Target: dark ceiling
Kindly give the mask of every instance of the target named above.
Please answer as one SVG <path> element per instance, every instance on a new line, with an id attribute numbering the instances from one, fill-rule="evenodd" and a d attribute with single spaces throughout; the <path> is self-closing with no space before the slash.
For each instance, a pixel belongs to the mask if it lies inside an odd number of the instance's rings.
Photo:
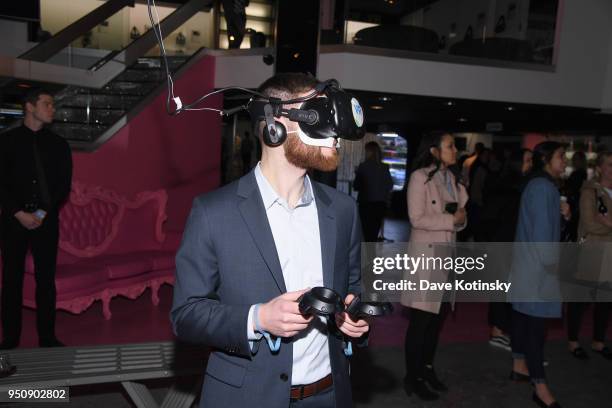
<path id="1" fill-rule="evenodd" d="M 434 130 L 442 130 L 456 132 L 491 132 L 499 134 L 519 134 L 529 132 L 558 133 L 581 133 L 605 135 L 612 135 L 612 115 L 602 113 L 596 109 L 547 105 L 527 104 L 409 95 L 349 90 L 360 102 L 364 109 L 367 131 L 397 131 L 401 134 L 411 134 Z M 227 109 L 243 104 L 249 99 L 245 96 L 238 94 L 226 95 L 224 106 Z M 242 118 L 247 119 L 246 113 L 241 113 Z"/>
<path id="2" fill-rule="evenodd" d="M 383 16 L 402 16 L 411 13 L 439 0 L 350 0 L 350 11 L 357 10 L 363 12 L 377 14 Z"/>
<path id="3" fill-rule="evenodd" d="M 414 129 L 420 131 L 430 130 L 465 131 L 482 132 L 493 129 L 497 132 L 508 134 L 530 132 L 585 132 L 601 134 L 612 134 L 612 115 L 604 114 L 595 109 L 549 105 L 523 104 L 422 96 L 412 95 L 384 94 L 374 92 L 352 91 L 364 108 L 366 120 L 369 130 L 374 131 L 381 129 Z"/>

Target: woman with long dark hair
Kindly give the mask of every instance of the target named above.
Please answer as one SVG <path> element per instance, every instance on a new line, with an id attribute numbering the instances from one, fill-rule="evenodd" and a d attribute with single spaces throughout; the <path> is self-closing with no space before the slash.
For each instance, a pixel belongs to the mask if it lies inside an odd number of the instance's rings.
<path id="1" fill-rule="evenodd" d="M 466 227 L 467 221 L 465 207 L 468 198 L 466 190 L 451 170 L 458 158 L 453 135 L 446 133 L 438 132 L 426 135 L 422 141 L 409 182 L 407 195 L 408 213 L 412 228 L 410 238 L 411 245 L 455 242 L 456 232 Z M 413 298 L 402 297 L 402 304 L 411 308 L 410 313 L 410 321 L 405 340 L 406 376 L 404 382 L 405 389 L 408 395 L 415 394 L 423 400 L 434 400 L 440 397 L 437 392 L 447 391 L 447 386 L 439 380 L 433 367 L 434 359 L 443 320 L 443 315 L 440 301 L 418 301 Z"/>
<path id="2" fill-rule="evenodd" d="M 523 192 L 521 199 L 515 241 L 519 243 L 515 248 L 512 269 L 512 285 L 518 288 L 513 294 L 512 337 L 513 367 L 510 378 L 516 381 L 531 381 L 535 388 L 533 399 L 540 407 L 560 408 L 547 384 L 544 368 L 544 347 L 547 318 L 561 318 L 561 303 L 557 301 L 539 301 L 538 295 L 543 292 L 552 293 L 558 288 L 558 280 L 549 272 L 558 262 L 558 252 L 554 250 L 555 246 L 546 243 L 560 243 L 563 218 L 568 221 L 571 216 L 568 202 L 562 202 L 558 186 L 559 181 L 566 168 L 565 151 L 560 143 L 548 141 L 539 144 L 535 147 L 533 155 L 534 170 Z"/>

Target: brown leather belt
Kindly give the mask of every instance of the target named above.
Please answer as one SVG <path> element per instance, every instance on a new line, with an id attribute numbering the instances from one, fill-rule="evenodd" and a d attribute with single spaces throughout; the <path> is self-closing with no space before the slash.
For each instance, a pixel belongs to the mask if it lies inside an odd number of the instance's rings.
<path id="1" fill-rule="evenodd" d="M 327 389 L 332 386 L 333 382 L 332 375 L 330 374 L 316 382 L 307 385 L 295 386 L 291 386 L 290 398 L 293 400 L 299 400 L 310 397 L 323 391 Z"/>

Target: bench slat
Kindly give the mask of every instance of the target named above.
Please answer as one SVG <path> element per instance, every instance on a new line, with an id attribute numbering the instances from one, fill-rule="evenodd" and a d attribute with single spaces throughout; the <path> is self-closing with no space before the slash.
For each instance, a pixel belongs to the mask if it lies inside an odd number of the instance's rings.
<path id="1" fill-rule="evenodd" d="M 0 391 L 17 386 L 42 387 L 63 386 L 102 383 L 106 382 L 127 381 L 161 378 L 203 373 L 209 351 L 202 347 L 177 344 L 170 342 L 131 344 L 107 346 L 75 347 L 31 349 L 18 349 L 7 352 L 12 364 L 18 368 L 14 375 L 0 379 Z"/>

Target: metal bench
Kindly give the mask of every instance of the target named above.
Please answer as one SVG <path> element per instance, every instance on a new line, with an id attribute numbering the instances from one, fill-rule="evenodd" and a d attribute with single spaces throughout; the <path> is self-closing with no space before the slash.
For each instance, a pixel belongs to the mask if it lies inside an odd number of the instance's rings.
<path id="1" fill-rule="evenodd" d="M 207 348 L 171 342 L 74 347 L 25 349 L 10 350 L 2 353 L 8 355 L 12 364 L 18 369 L 13 375 L 0 379 L 0 393 L 17 388 L 44 388 L 120 382 L 134 403 L 139 408 L 190 408 L 199 392 L 199 381 L 193 381 L 189 384 L 176 382 L 169 390 L 161 406 L 155 401 L 148 388 L 144 384 L 134 381 L 143 380 L 191 376 L 195 374 L 203 374 L 208 356 Z"/>

